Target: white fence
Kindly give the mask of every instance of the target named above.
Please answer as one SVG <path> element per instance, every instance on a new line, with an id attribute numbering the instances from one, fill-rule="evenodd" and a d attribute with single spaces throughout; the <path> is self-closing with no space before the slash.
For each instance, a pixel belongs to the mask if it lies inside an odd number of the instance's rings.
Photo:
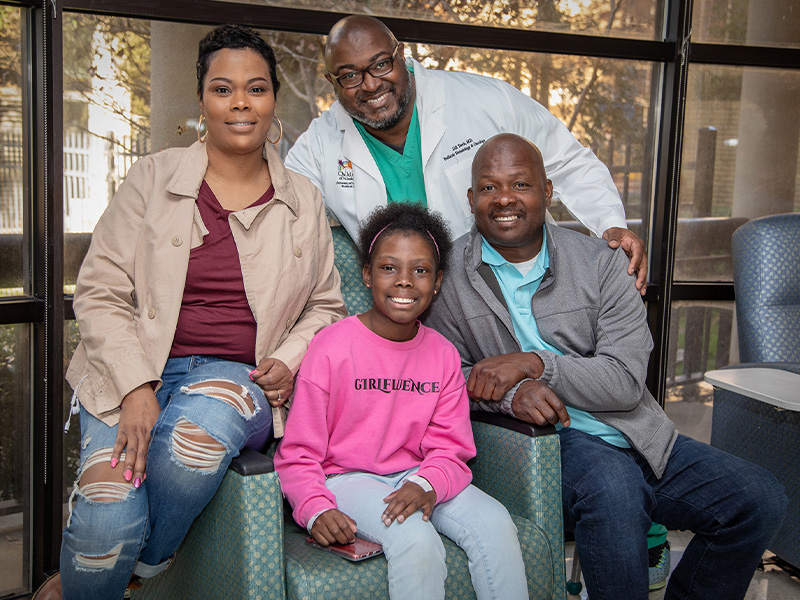
<path id="1" fill-rule="evenodd" d="M 22 233 L 23 229 L 23 140 L 21 132 L 0 132 L 0 233 Z"/>
<path id="2" fill-rule="evenodd" d="M 64 213 L 67 224 L 71 219 L 71 212 L 85 210 L 86 205 L 93 205 L 100 213 L 115 192 L 133 162 L 149 152 L 149 137 L 115 139 L 112 133 L 102 138 L 85 131 L 71 130 L 64 133 L 63 172 Z M 0 233 L 22 233 L 25 216 L 23 152 L 23 139 L 22 132 L 0 132 Z M 96 179 L 93 187 L 90 170 L 97 172 L 98 168 L 105 173 L 98 184 Z M 103 161 L 102 165 L 91 165 L 91 161 Z"/>

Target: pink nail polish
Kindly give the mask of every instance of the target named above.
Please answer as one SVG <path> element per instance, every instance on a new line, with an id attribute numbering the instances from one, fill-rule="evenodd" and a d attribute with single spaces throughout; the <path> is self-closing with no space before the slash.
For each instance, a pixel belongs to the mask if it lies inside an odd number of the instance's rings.
<path id="1" fill-rule="evenodd" d="M 253 374 L 257 372 L 257 369 L 254 369 L 250 371 L 249 374 L 250 379 L 253 380 Z"/>
<path id="2" fill-rule="evenodd" d="M 114 468 L 118 463 L 118 459 L 115 457 L 111 459 L 111 467 Z"/>
<path id="3" fill-rule="evenodd" d="M 133 486 L 134 484 L 134 488 L 139 488 L 142 482 L 142 481 L 138 476 L 134 481 Z"/>
<path id="4" fill-rule="evenodd" d="M 132 471 L 129 469 L 127 469 L 124 473 L 123 475 L 125 480 L 128 481 L 130 481 L 132 477 Z"/>

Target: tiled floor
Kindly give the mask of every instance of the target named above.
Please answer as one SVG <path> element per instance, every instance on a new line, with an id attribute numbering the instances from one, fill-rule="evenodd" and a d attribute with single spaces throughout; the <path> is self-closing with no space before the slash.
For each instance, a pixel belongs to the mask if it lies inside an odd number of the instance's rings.
<path id="1" fill-rule="evenodd" d="M 752 580 L 745 600 L 800 600 L 800 580 L 774 565 L 767 564 L 763 571 L 757 570 Z M 671 563 L 672 569 L 676 566 L 693 535 L 689 532 L 671 531 L 668 535 L 671 547 Z M 567 561 L 567 577 L 571 573 L 574 542 L 567 542 L 565 550 Z M 649 600 L 663 600 L 665 590 L 663 589 L 649 594 Z M 568 600 L 587 599 L 585 587 L 579 596 L 567 595 Z M 768 561 L 772 554 L 768 551 L 764 556 Z M 724 573 L 719 575 L 724 578 Z"/>

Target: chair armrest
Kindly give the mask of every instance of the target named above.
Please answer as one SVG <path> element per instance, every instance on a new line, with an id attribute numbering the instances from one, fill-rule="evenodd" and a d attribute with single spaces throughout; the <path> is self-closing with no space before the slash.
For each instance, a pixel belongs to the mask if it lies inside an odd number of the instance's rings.
<path id="1" fill-rule="evenodd" d="M 482 411 L 471 411 L 470 416 L 472 422 L 480 422 L 501 427 L 507 429 L 520 433 L 530 437 L 534 437 L 553 434 L 557 431 L 553 425 L 541 426 L 536 425 L 499 413 L 494 413 Z"/>
<path id="2" fill-rule="evenodd" d="M 501 414 L 472 411 L 471 418 L 478 456 L 469 463 L 475 485 L 501 502 L 511 514 L 527 519 L 541 529 L 547 540 L 550 554 L 553 558 L 555 597 L 563 598 L 565 593 L 563 586 L 567 576 L 564 571 L 563 518 L 561 495 L 561 475 L 560 442 L 553 426 L 539 427 Z"/>
<path id="3" fill-rule="evenodd" d="M 173 564 L 161 574 L 148 580 L 142 588 L 132 593 L 133 600 L 217 600 L 221 598 L 260 598 L 264 600 L 285 600 L 285 583 L 283 541 L 283 500 L 276 472 L 241 474 L 229 468 L 217 493 L 192 526 L 177 553 Z M 243 463 L 253 460 L 262 466 L 273 463 L 270 458 L 255 451 L 242 451 Z"/>
<path id="4" fill-rule="evenodd" d="M 244 448 L 241 452 L 239 456 L 232 460 L 228 468 L 242 476 L 251 476 L 274 472 L 274 463 L 272 458 L 253 449 L 248 448 Z"/>
<path id="5" fill-rule="evenodd" d="M 800 413 L 800 398 L 797 394 L 797 389 L 800 384 L 800 363 L 766 363 L 762 362 L 731 365 L 723 369 L 704 372 L 704 380 L 715 387 L 715 398 L 720 390 L 726 390 L 744 396 L 771 406 L 779 410 L 787 410 Z"/>
<path id="6" fill-rule="evenodd" d="M 504 415 L 473 411 L 471 416 L 477 455 L 469 464 L 473 474 L 473 483 L 505 505 L 509 512 L 538 522 L 543 516 L 543 509 L 552 512 L 546 516 L 556 518 L 561 531 L 561 472 L 559 439 L 553 426 L 538 427 Z"/>
<path id="7" fill-rule="evenodd" d="M 800 363 L 792 362 L 756 362 L 754 363 L 741 363 L 729 365 L 721 368 L 720 370 L 732 370 L 746 368 L 773 368 L 800 374 Z"/>

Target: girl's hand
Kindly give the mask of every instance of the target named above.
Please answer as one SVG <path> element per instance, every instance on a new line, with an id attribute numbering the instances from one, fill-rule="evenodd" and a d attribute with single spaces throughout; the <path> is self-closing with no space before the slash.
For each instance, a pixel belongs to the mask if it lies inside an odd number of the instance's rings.
<path id="1" fill-rule="evenodd" d="M 357 529 L 355 521 L 347 515 L 336 509 L 330 509 L 319 515 L 311 528 L 310 533 L 319 544 L 326 547 L 331 544 L 344 544 L 354 542 Z"/>
<path id="2" fill-rule="evenodd" d="M 294 378 L 292 373 L 288 367 L 279 359 L 271 358 L 267 358 L 260 361 L 257 367 L 249 373 L 251 380 L 261 387 L 265 394 L 270 405 L 274 407 L 279 407 L 289 398 L 293 390 Z"/>
<path id="3" fill-rule="evenodd" d="M 117 467 L 122 451 L 126 451 L 123 476 L 126 481 L 132 481 L 135 488 L 140 486 L 145 477 L 147 455 L 151 438 L 150 433 L 160 413 L 160 406 L 149 382 L 134 389 L 123 398 L 116 442 L 113 448 L 111 458 L 111 468 Z"/>
<path id="4" fill-rule="evenodd" d="M 406 481 L 400 489 L 395 491 L 383 500 L 389 504 L 382 515 L 382 520 L 386 526 L 390 526 L 395 519 L 401 523 L 419 509 L 423 511 L 423 521 L 428 521 L 432 513 L 436 500 L 435 491 L 425 492 L 421 486 L 414 482 Z"/>

